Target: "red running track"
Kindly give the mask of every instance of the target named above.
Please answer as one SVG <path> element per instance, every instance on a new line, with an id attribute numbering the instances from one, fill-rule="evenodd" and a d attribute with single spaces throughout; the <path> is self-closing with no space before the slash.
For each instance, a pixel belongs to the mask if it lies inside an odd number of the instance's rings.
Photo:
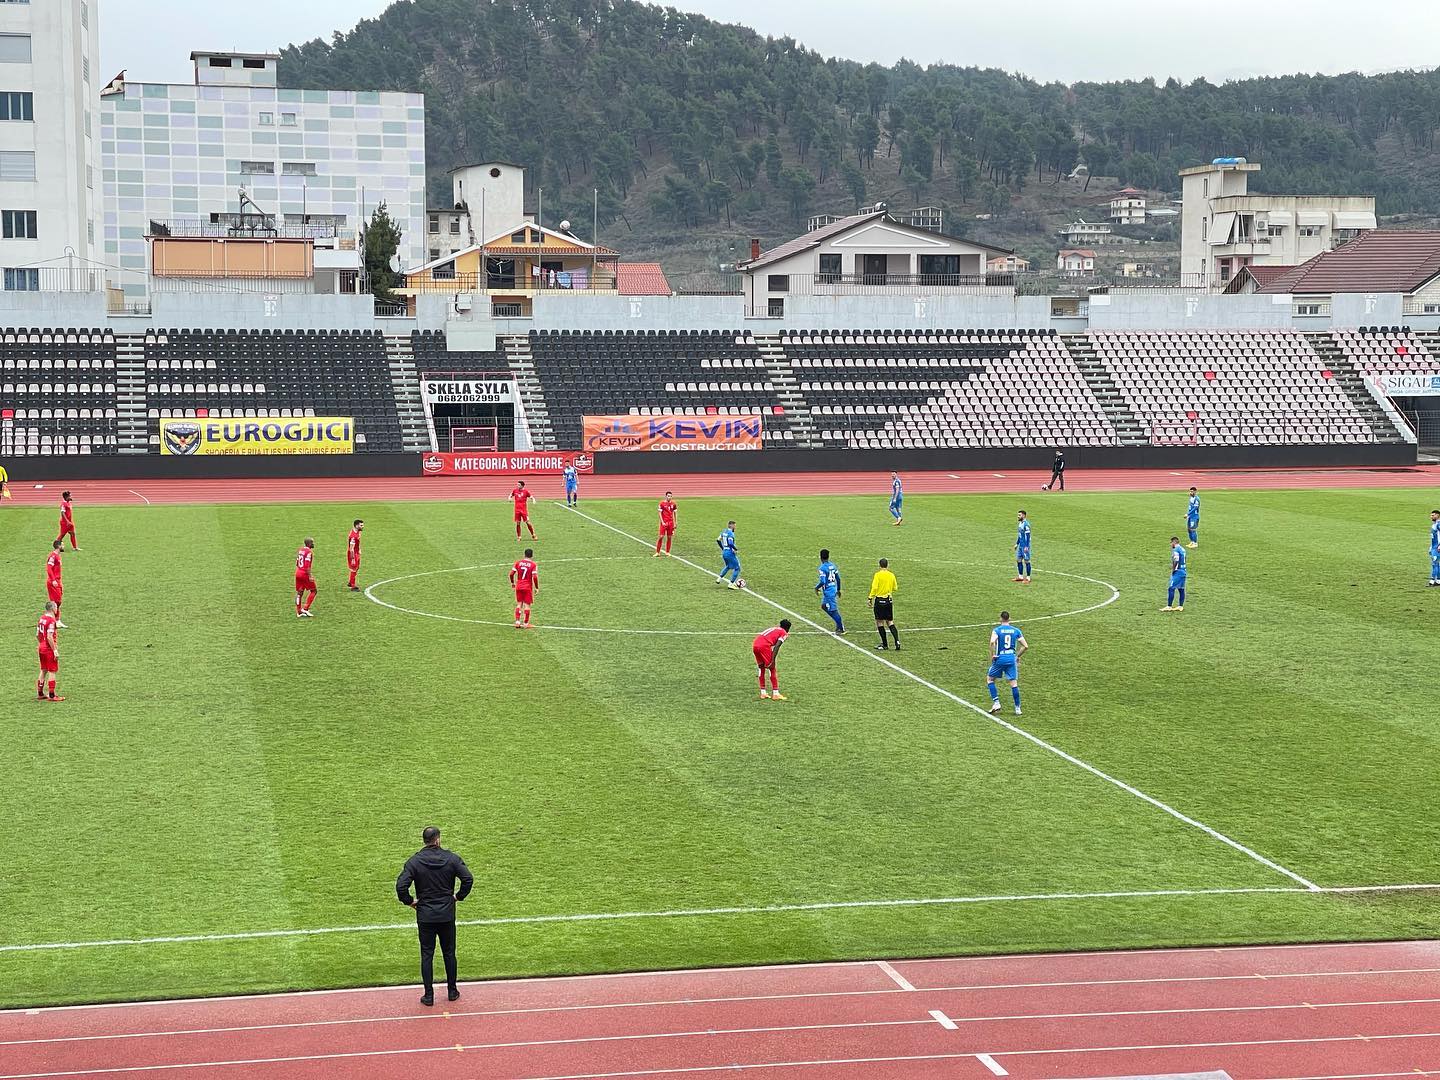
<path id="1" fill-rule="evenodd" d="M 1116 1077 L 1223 1070 L 1236 1080 L 1440 1075 L 1440 942 L 1407 942 L 843 963 L 463 984 L 462 1000 L 426 1010 L 413 987 L 0 1012 L 0 1080 L 46 1077 L 147 1077 L 318 1080 L 414 1076 L 494 1080 L 716 1076 L 742 1073 L 813 1080 L 887 1080 Z"/>
<path id="2" fill-rule="evenodd" d="M 55 481 L 39 487 L 24 481 L 22 465 L 12 469 L 13 505 L 55 505 L 62 489 L 71 489 L 80 505 L 110 505 L 329 502 L 504 498 L 514 485 L 514 477 L 356 477 L 332 478 Z M 1342 488 L 1440 487 L 1440 465 L 1391 468 L 1176 470 L 1075 470 L 1066 477 L 1071 492 L 1169 491 L 1196 485 L 1209 491 Z M 889 473 L 800 473 L 696 474 L 589 476 L 581 479 L 582 498 L 652 498 L 671 488 L 680 496 L 717 495 L 791 496 L 825 494 L 889 494 Z M 1036 492 L 1049 478 L 1049 471 L 987 472 L 988 471 L 905 473 L 906 494 Z M 564 484 L 557 476 L 527 478 L 527 484 L 542 498 L 562 498 Z"/>

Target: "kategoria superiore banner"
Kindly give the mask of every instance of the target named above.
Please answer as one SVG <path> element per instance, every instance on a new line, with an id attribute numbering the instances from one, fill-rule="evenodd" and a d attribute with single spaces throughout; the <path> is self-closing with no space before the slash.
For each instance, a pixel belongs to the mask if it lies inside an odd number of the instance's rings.
<path id="1" fill-rule="evenodd" d="M 354 421 L 351 417 L 160 418 L 161 455 L 186 456 L 336 454 L 352 454 L 354 450 Z"/>

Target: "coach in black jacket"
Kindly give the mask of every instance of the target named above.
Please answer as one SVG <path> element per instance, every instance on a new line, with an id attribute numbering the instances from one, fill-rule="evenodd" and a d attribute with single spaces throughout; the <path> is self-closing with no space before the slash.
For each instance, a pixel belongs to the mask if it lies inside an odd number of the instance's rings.
<path id="1" fill-rule="evenodd" d="M 445 967 L 450 1001 L 458 1000 L 456 942 L 456 902 L 465 899 L 473 887 L 473 876 L 459 855 L 440 847 L 440 830 L 432 825 L 422 831 L 425 846 L 407 861 L 396 882 L 396 892 L 400 901 L 415 910 L 420 946 L 421 972 L 424 989 L 421 1005 L 433 1006 L 433 959 L 437 937 L 440 944 Z M 459 892 L 454 892 L 457 879 L 460 883 Z M 409 892 L 413 883 L 415 898 Z"/>

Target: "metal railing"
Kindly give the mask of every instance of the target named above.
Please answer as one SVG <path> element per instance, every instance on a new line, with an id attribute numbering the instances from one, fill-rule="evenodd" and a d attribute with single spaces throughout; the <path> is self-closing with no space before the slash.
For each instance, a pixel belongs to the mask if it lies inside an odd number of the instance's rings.
<path id="1" fill-rule="evenodd" d="M 1289 444 L 1311 442 L 1373 442 L 1375 437 L 1369 423 L 1359 416 L 1342 420 L 1329 413 L 1247 414 L 1242 417 L 1228 418 L 1197 417 L 1149 423 L 1146 441 L 1157 446 L 1263 444 Z"/>
<path id="2" fill-rule="evenodd" d="M 591 276 L 589 270 L 546 273 L 539 276 L 509 275 L 454 272 L 447 276 L 437 268 L 431 270 L 428 277 L 411 277 L 399 288 L 411 292 L 468 293 L 495 291 L 542 292 L 564 293 L 569 292 L 599 292 L 615 294 L 619 289 L 614 275 Z"/>
<path id="3" fill-rule="evenodd" d="M 379 298 L 374 298 L 374 313 L 376 318 L 403 318 L 408 316 L 408 306 L 404 300 L 390 300 Z"/>
<path id="4" fill-rule="evenodd" d="M 152 219 L 148 222 L 147 237 L 202 238 L 237 238 L 298 239 L 348 241 L 353 248 L 356 237 L 354 230 L 342 230 L 330 223 L 284 224 L 268 221 L 225 222 L 202 219 Z"/>
<path id="5" fill-rule="evenodd" d="M 6 267 L 3 272 L 3 289 L 8 292 L 55 292 L 86 293 L 103 291 L 106 286 L 106 271 L 88 266 L 77 266 L 48 265 L 27 267 Z"/>

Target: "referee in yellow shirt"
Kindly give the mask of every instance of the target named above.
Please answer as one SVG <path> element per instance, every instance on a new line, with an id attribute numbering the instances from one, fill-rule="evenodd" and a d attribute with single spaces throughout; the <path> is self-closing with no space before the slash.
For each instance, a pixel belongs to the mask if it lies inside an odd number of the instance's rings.
<path id="1" fill-rule="evenodd" d="M 893 596 L 898 587 L 896 577 L 888 568 L 888 560 L 883 558 L 879 560 L 879 568 L 873 576 L 869 594 L 869 603 L 873 611 L 880 638 L 879 650 L 888 650 L 886 635 L 887 627 L 896 651 L 900 651 L 900 641 L 893 617 Z"/>
<path id="2" fill-rule="evenodd" d="M 0 499 L 7 499 L 11 498 L 11 494 L 8 488 L 8 474 L 3 465 L 0 465 Z"/>

